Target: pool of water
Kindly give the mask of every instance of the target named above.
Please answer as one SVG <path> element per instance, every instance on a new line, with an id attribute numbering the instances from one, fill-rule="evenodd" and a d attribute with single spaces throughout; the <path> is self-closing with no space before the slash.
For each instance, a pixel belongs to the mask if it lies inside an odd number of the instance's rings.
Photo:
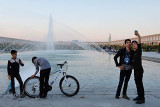
<path id="1" fill-rule="evenodd" d="M 28 77 L 32 75 L 35 71 L 35 69 L 32 63 L 31 62 L 31 58 L 34 56 L 40 57 L 44 57 L 48 59 L 52 66 L 52 72 L 53 72 L 57 69 L 56 64 L 59 63 L 63 63 L 64 61 L 68 61 L 68 64 L 69 68 L 67 72 L 67 73 L 76 77 L 80 83 L 80 93 L 84 94 L 89 92 L 95 94 L 95 93 L 110 94 L 114 94 L 117 88 L 119 77 L 119 69 L 115 67 L 115 64 L 113 60 L 113 55 L 110 55 L 106 53 L 91 51 L 83 51 L 85 50 L 79 51 L 62 50 L 58 50 L 53 52 L 49 51 L 44 51 L 24 52 L 18 53 L 18 58 L 19 58 L 24 62 L 25 66 L 21 67 L 21 71 L 20 73 L 24 82 L 27 77 Z M 159 86 L 160 80 L 160 72 L 159 67 L 160 69 L 160 63 L 156 63 L 148 61 L 143 61 L 144 73 L 144 84 L 145 90 L 147 93 L 151 92 L 155 92 L 159 90 L 160 88 L 160 84 Z M 5 92 L 5 90 L 10 81 L 7 78 L 7 60 L 11 58 L 10 54 L 0 54 L 0 94 Z M 133 73 L 132 74 L 131 79 L 130 79 L 128 88 L 128 92 L 131 93 L 136 93 L 136 87 L 135 85 Z M 56 94 L 58 91 L 58 85 L 60 77 L 57 81 L 54 88 Z M 51 75 L 50 82 L 54 77 L 54 75 Z M 16 81 L 16 86 L 18 86 L 17 82 Z"/>

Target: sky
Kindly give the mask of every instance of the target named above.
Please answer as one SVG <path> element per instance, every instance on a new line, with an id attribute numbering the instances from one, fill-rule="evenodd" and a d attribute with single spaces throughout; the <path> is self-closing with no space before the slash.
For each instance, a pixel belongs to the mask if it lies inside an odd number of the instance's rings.
<path id="1" fill-rule="evenodd" d="M 142 36 L 160 33 L 160 13 L 159 15 L 160 7 L 160 0 L 0 0 L 0 36 L 30 40 L 43 41 L 46 36 L 48 32 L 49 20 L 50 15 L 52 16 L 53 20 L 54 41 L 69 41 L 74 40 L 102 42 L 107 42 L 110 34 L 111 34 L 112 41 L 118 40 L 122 39 L 135 37 L 134 34 L 134 30 L 138 30 Z"/>

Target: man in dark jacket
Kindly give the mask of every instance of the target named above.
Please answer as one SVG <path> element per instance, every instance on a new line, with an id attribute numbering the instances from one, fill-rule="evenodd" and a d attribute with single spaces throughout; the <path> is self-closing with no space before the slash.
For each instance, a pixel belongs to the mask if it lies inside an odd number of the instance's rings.
<path id="1" fill-rule="evenodd" d="M 118 99 L 119 99 L 120 94 L 123 83 L 124 81 L 123 94 L 122 98 L 130 100 L 129 96 L 128 98 L 126 91 L 127 92 L 128 83 L 132 72 L 132 60 L 133 52 L 130 47 L 131 45 L 131 41 L 130 39 L 126 39 L 125 42 L 125 47 L 119 50 L 115 56 L 114 55 L 114 60 L 117 68 L 118 66 L 120 69 L 120 74 L 119 83 L 116 94 L 115 98 Z M 117 61 L 118 57 L 120 57 L 119 62 Z"/>
<path id="2" fill-rule="evenodd" d="M 137 35 L 139 40 L 137 41 L 139 42 L 135 41 L 132 41 L 132 47 L 134 51 L 133 60 L 132 59 L 133 64 L 134 72 L 135 81 L 137 89 L 137 92 L 138 96 L 132 100 L 137 101 L 136 103 L 139 104 L 145 103 L 144 90 L 142 79 L 143 79 L 143 73 L 144 71 L 142 65 L 142 57 L 141 59 L 142 54 L 141 43 L 141 38 L 137 30 L 135 33 L 136 37 Z"/>

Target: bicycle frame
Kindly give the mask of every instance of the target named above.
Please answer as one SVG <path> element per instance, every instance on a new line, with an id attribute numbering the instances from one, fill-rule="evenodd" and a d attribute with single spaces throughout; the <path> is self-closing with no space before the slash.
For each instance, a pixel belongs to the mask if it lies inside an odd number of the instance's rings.
<path id="1" fill-rule="evenodd" d="M 59 72 L 58 73 L 54 80 L 52 81 L 50 85 L 53 85 L 61 73 L 63 73 L 63 77 L 65 77 L 65 81 L 67 81 L 66 78 L 66 71 L 65 71 L 61 69 L 57 70 L 52 74 Z"/>

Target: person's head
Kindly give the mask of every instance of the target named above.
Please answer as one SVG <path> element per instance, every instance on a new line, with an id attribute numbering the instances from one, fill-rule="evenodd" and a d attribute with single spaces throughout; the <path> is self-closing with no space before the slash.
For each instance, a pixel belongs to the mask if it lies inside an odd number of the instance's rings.
<path id="1" fill-rule="evenodd" d="M 13 57 L 15 59 L 17 56 L 17 51 L 15 50 L 11 50 L 12 59 Z"/>
<path id="2" fill-rule="evenodd" d="M 34 65 L 34 60 L 38 57 L 32 57 L 32 62 Z"/>
<path id="3" fill-rule="evenodd" d="M 138 42 L 136 41 L 132 41 L 132 46 L 133 50 L 136 50 L 138 47 Z"/>
<path id="4" fill-rule="evenodd" d="M 125 42 L 125 47 L 130 47 L 131 45 L 131 40 L 130 39 L 126 39 Z"/>

